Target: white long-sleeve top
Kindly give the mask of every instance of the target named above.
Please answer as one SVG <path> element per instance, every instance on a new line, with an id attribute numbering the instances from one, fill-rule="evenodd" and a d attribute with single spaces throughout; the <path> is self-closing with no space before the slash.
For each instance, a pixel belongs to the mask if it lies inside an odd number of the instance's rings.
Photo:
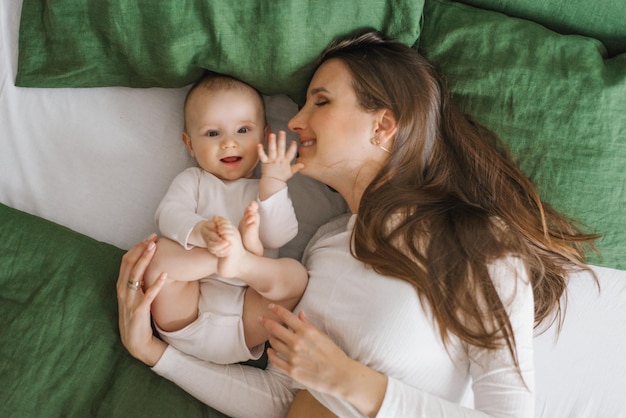
<path id="1" fill-rule="evenodd" d="M 493 264 L 490 268 L 495 285 L 507 307 L 514 332 L 519 363 L 523 377 L 522 381 L 506 348 L 494 352 L 467 346 L 454 337 L 444 346 L 428 307 L 421 304 L 413 287 L 404 281 L 380 275 L 349 255 L 349 245 L 356 215 L 349 218 L 341 217 L 322 227 L 305 252 L 304 262 L 310 274 L 309 284 L 295 311 L 304 310 L 309 319 L 332 338 L 350 357 L 388 376 L 388 386 L 378 417 L 530 417 L 534 415 L 533 319 L 534 304 L 532 290 L 522 263 L 514 257 L 508 257 Z M 286 414 L 296 389 L 304 388 L 270 365 L 266 371 L 240 365 L 220 366 L 196 360 L 169 347 L 152 370 L 171 380 L 205 403 L 233 417 L 278 417 Z M 362 416 L 349 403 L 314 391 L 310 391 L 319 401 L 341 417 Z M 461 406 L 460 402 L 471 381 L 475 410 Z"/>
<path id="2" fill-rule="evenodd" d="M 298 229 L 297 218 L 286 187 L 262 202 L 258 197 L 259 179 L 240 179 L 232 181 L 224 181 L 198 167 L 191 167 L 180 173 L 173 181 L 158 207 L 155 216 L 161 234 L 177 242 L 187 249 L 193 248 L 188 241 L 191 233 L 196 224 L 217 215 L 225 218 L 237 226 L 250 202 L 256 200 L 259 204 L 260 226 L 259 236 L 268 256 L 275 256 L 279 248 L 295 237 Z"/>

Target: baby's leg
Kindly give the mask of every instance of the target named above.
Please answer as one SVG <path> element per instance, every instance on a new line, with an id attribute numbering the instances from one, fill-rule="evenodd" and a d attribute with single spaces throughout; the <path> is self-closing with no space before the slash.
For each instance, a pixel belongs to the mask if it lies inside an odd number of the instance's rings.
<path id="1" fill-rule="evenodd" d="M 244 337 L 248 348 L 251 349 L 268 340 L 269 336 L 266 329 L 262 326 L 258 320 L 259 317 L 267 317 L 279 322 L 281 320 L 267 307 L 271 303 L 275 303 L 282 306 L 291 311 L 295 308 L 300 299 L 301 295 L 297 295 L 291 298 L 281 300 L 281 301 L 270 300 L 262 296 L 251 287 L 248 287 L 244 299 L 244 303 L 242 316 L 244 328 Z"/>
<path id="2" fill-rule="evenodd" d="M 194 248 L 190 250 L 186 250 L 177 243 L 166 238 L 162 238 L 158 241 L 155 255 L 144 276 L 146 287 L 151 286 L 162 272 L 168 273 L 168 279 L 152 304 L 151 309 L 154 320 L 160 328 L 166 331 L 175 331 L 181 329 L 195 320 L 198 314 L 199 284 L 198 280 L 216 272 L 217 266 L 217 259 L 204 248 Z"/>
<path id="3" fill-rule="evenodd" d="M 251 253 L 262 257 L 264 249 L 262 243 L 260 240 L 259 233 L 260 217 L 258 211 L 258 203 L 255 201 L 251 201 L 244 213 L 239 225 L 239 229 L 244 247 Z"/>
<path id="4" fill-rule="evenodd" d="M 256 255 L 246 250 L 243 245 L 239 231 L 226 218 L 216 218 L 217 230 L 220 236 L 229 243 L 228 249 L 218 260 L 218 273 L 225 277 L 237 277 L 253 288 L 262 296 L 277 303 L 290 299 L 299 299 L 305 288 L 308 281 L 308 274 L 303 265 L 296 260 L 288 258 L 274 259 Z"/>

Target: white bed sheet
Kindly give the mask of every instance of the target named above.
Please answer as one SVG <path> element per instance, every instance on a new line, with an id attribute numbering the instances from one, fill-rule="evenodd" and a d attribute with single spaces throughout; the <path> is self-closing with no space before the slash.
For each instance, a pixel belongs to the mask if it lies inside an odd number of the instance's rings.
<path id="1" fill-rule="evenodd" d="M 31 89 L 14 87 L 21 1 L 0 0 L 0 202 L 61 224 L 99 240 L 126 248 L 156 230 L 153 218 L 154 210 L 173 177 L 184 168 L 193 164 L 180 141 L 182 122 L 181 106 L 187 89 L 139 89 L 117 88 L 77 89 Z M 597 268 L 603 290 L 599 294 L 589 274 L 575 275 L 568 290 L 569 303 L 564 328 L 557 338 L 555 326 L 536 338 L 537 416 L 549 418 L 562 417 L 626 417 L 626 360 L 622 353 L 626 351 L 626 271 Z M 344 209 L 331 192 L 302 177 L 291 190 L 308 224 L 294 254 L 303 246 L 315 223 Z M 285 129 L 286 122 L 296 109 L 295 104 L 283 96 L 267 98 L 269 118 L 274 130 Z"/>

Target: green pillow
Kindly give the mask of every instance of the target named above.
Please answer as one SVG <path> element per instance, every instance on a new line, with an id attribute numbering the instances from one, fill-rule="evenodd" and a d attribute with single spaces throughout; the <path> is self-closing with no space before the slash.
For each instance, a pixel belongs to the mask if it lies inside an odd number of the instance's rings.
<path id="1" fill-rule="evenodd" d="M 604 233 L 598 244 L 604 258 L 591 254 L 590 263 L 626 270 L 626 53 L 606 60 L 604 49 L 599 41 L 585 37 L 560 35 L 534 23 L 500 14 L 442 0 L 427 0 L 424 10 L 424 22 L 419 48 L 444 74 L 459 103 L 466 111 L 497 132 L 509 146 L 527 175 L 535 182 L 543 199 L 562 212 L 587 226 L 586 231 Z"/>
<path id="2" fill-rule="evenodd" d="M 181 87 L 195 81 L 205 69 L 231 74 L 248 82 L 265 94 L 285 93 L 298 102 L 302 101 L 311 73 L 311 65 L 325 46 L 337 36 L 365 28 L 376 28 L 412 46 L 419 37 L 423 0 L 351 0 L 339 2 L 332 0 L 307 1 L 295 0 L 253 1 L 199 0 L 180 2 L 143 0 L 135 1 L 120 0 L 98 1 L 70 0 L 24 0 L 20 28 L 18 71 L 16 85 L 28 87 L 86 87 L 109 86 L 150 87 Z"/>
<path id="3" fill-rule="evenodd" d="M 150 416 L 219 417 L 223 416 L 201 403 L 130 356 L 121 344 L 117 326 L 117 306 L 115 285 L 123 251 L 115 247 L 92 239 L 50 222 L 0 204 L 0 286 L 2 290 L 0 340 L 0 417 L 33 417 L 37 416 L 64 417 L 112 417 Z"/>
<path id="4" fill-rule="evenodd" d="M 485 9 L 501 12 L 510 16 L 534 21 L 562 34 L 576 34 L 594 38 L 603 42 L 610 55 L 616 55 L 626 52 L 626 1 L 622 0 L 534 0 L 530 1 L 510 0 L 460 0 L 460 2 Z"/>

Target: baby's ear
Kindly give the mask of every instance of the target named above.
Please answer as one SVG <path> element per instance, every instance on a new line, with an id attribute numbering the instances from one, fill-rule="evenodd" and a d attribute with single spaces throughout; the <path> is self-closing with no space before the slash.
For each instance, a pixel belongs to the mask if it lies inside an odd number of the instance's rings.
<path id="1" fill-rule="evenodd" d="M 191 140 L 189 136 L 184 132 L 182 132 L 181 139 L 191 157 L 195 157 Z"/>

